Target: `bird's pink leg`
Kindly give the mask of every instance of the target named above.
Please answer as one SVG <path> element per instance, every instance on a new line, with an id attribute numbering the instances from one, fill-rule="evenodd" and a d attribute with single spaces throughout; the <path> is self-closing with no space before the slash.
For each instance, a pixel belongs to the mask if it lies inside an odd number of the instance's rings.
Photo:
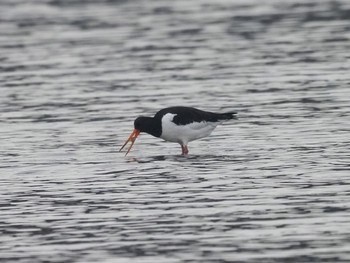
<path id="1" fill-rule="evenodd" d="M 182 155 L 187 155 L 189 152 L 187 145 L 181 145 L 182 151 Z"/>

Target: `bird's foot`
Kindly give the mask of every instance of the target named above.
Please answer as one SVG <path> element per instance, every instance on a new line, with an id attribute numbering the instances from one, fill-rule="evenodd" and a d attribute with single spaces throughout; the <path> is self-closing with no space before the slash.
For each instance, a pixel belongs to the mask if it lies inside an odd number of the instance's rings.
<path id="1" fill-rule="evenodd" d="M 181 145 L 182 151 L 182 155 L 188 155 L 189 151 L 187 145 Z"/>

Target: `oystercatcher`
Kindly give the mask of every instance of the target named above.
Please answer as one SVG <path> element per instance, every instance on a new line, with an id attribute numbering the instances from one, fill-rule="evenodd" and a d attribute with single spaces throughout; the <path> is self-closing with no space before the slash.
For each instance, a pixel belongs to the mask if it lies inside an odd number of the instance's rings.
<path id="1" fill-rule="evenodd" d="M 157 112 L 154 117 L 138 117 L 134 122 L 134 130 L 119 151 L 123 149 L 130 140 L 131 144 L 125 155 L 129 153 L 137 137 L 141 132 L 145 132 L 153 136 L 161 138 L 166 141 L 180 143 L 182 150 L 182 155 L 187 155 L 189 151 L 187 146 L 188 142 L 208 136 L 209 136 L 216 126 L 226 120 L 232 119 L 236 119 L 236 112 L 216 113 L 200 110 L 195 108 L 178 106 L 179 107 L 173 107 L 165 108 Z"/>

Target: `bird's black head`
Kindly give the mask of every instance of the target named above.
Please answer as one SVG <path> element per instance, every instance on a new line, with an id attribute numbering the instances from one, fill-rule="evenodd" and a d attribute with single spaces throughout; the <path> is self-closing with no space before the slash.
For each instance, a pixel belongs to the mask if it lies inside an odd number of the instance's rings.
<path id="1" fill-rule="evenodd" d="M 140 131 L 141 132 L 145 132 L 159 138 L 162 132 L 161 125 L 160 121 L 150 117 L 141 117 L 143 116 L 139 117 L 134 121 L 134 128 Z"/>
<path id="2" fill-rule="evenodd" d="M 146 117 L 141 117 L 143 116 L 136 118 L 136 120 L 134 122 L 134 128 L 140 131 L 141 132 L 146 132 L 149 121 L 150 118 Z"/>

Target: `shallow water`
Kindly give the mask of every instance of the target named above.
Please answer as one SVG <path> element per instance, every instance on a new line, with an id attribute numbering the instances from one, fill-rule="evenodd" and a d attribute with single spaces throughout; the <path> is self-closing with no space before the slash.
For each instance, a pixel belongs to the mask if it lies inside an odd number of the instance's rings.
<path id="1" fill-rule="evenodd" d="M 350 152 L 350 77 L 349 73 L 350 27 L 350 4 L 346 1 L 205 1 L 82 1 L 44 0 L 16 1 L 0 1 L 0 138 L 1 142 L 0 153 L 0 256 L 1 262 L 350 262 L 350 192 L 349 188 Z M 185 105 L 218 112 L 236 110 L 240 119 L 220 125 L 209 137 L 189 144 L 190 156 L 183 157 L 179 146 L 142 134 L 127 157 L 117 151 L 133 129 L 133 119 L 140 115 L 152 115 L 162 107 Z"/>

